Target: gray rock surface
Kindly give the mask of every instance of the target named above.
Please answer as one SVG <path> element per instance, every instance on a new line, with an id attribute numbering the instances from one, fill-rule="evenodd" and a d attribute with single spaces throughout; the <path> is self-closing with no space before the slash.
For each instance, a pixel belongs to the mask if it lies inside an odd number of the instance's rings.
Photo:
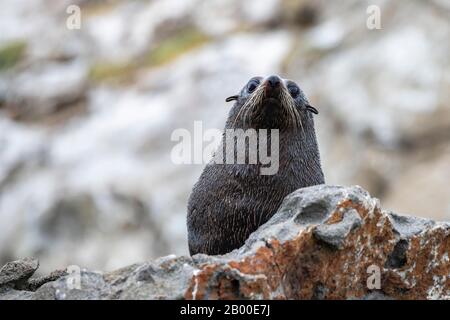
<path id="1" fill-rule="evenodd" d="M 39 267 L 39 262 L 37 259 L 29 258 L 25 258 L 19 260 L 13 261 L 6 264 L 0 269 L 0 288 L 5 289 L 9 288 L 21 296 L 27 297 L 26 292 L 20 292 L 13 289 L 25 291 L 34 291 L 45 283 L 55 280 L 67 274 L 65 270 L 57 270 L 49 274 L 49 275 L 32 277 Z M 12 292 L 7 292 L 6 299 L 11 293 Z"/>
<path id="2" fill-rule="evenodd" d="M 59 267 L 76 263 L 94 269 L 111 271 L 141 260 L 148 260 L 168 254 L 187 255 L 185 215 L 188 196 L 202 169 L 202 165 L 175 165 L 170 157 L 175 142 L 170 137 L 175 129 L 185 128 L 192 133 L 194 121 L 203 120 L 204 131 L 211 128 L 222 129 L 230 107 L 224 98 L 236 93 L 251 76 L 277 73 L 298 82 L 311 102 L 321 112 L 316 118 L 316 129 L 326 181 L 331 184 L 360 185 L 382 201 L 385 208 L 438 220 L 450 221 L 450 169 L 450 119 L 449 92 L 450 80 L 448 0 L 422 1 L 348 0 L 344 1 L 310 0 L 259 0 L 125 0 L 103 1 L 69 0 L 1 0 L 0 20 L 0 265 L 19 257 L 32 256 L 43 262 L 38 272 L 47 273 Z M 82 13 L 81 29 L 73 30 L 66 27 L 68 5 L 79 5 Z M 367 8 L 372 5 L 380 6 L 382 30 L 371 30 L 366 27 Z"/>
<path id="3" fill-rule="evenodd" d="M 29 258 L 24 258 L 24 259 L 7 263 L 0 270 L 0 286 L 9 285 L 13 283 L 26 281 L 27 279 L 31 277 L 38 268 L 39 267 L 39 263 L 37 259 Z"/>
<path id="4" fill-rule="evenodd" d="M 350 210 L 344 214 L 344 217 L 341 222 L 328 225 L 329 224 L 322 224 L 317 226 L 313 231 L 313 235 L 318 239 L 330 245 L 340 249 L 343 245 L 343 242 L 350 232 L 355 228 L 359 227 L 361 223 L 361 219 L 359 215 L 356 210 Z"/>
<path id="5" fill-rule="evenodd" d="M 196 255 L 192 257 L 167 256 L 148 262 L 135 264 L 112 272 L 97 272 L 71 267 L 67 275 L 60 275 L 33 288 L 18 289 L 15 284 L 29 278 L 37 268 L 37 261 L 28 259 L 9 263 L 0 270 L 0 299 L 232 299 L 399 299 L 450 299 L 450 283 L 449 274 L 450 224 L 399 215 L 381 210 L 379 202 L 359 186 L 347 187 L 322 185 L 297 190 L 286 198 L 279 210 L 269 221 L 252 234 L 243 247 L 221 256 Z M 380 288 L 368 287 L 368 266 L 377 266 L 380 271 Z"/>

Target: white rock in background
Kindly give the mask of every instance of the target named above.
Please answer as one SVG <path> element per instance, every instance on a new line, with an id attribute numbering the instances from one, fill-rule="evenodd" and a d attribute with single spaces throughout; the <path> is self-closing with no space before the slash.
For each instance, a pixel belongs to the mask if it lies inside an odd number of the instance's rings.
<path id="1" fill-rule="evenodd" d="M 192 10 L 194 17 L 193 22 L 204 32 L 212 36 L 223 36 L 235 31 L 242 26 L 255 26 L 267 24 L 277 16 L 279 10 L 280 0 L 270 0 L 260 1 L 256 0 L 240 1 L 214 0 L 212 1 L 195 1 L 195 10 Z"/>
<path id="2" fill-rule="evenodd" d="M 341 20 L 335 19 L 333 20 L 329 20 L 319 25 L 311 30 L 307 35 L 307 39 L 309 40 L 309 44 L 312 48 L 322 50 L 330 50 L 337 47 L 340 43 L 341 44 L 346 34 L 346 27 Z"/>
<path id="3" fill-rule="evenodd" d="M 332 55 L 319 64 L 320 69 L 316 71 L 316 83 L 321 85 L 316 87 L 322 96 L 323 102 L 331 106 L 332 110 L 349 131 L 353 131 L 356 136 L 369 132 L 374 135 L 379 142 L 388 146 L 397 145 L 408 134 L 412 131 L 410 126 L 415 126 L 417 118 L 423 115 L 430 115 L 435 111 L 440 103 L 444 71 L 441 66 L 445 64 L 444 48 L 437 49 L 421 28 L 405 26 L 387 34 L 376 41 L 368 41 L 362 42 L 342 54 Z"/>
<path id="4" fill-rule="evenodd" d="M 39 253 L 45 271 L 70 263 L 92 268 L 111 269 L 171 252 L 178 254 L 186 253 L 185 207 L 188 195 L 203 166 L 176 165 L 171 162 L 170 152 L 175 143 L 169 140 L 175 128 L 192 129 L 194 120 L 203 120 L 204 129 L 222 127 L 232 104 L 225 103 L 225 98 L 238 92 L 251 76 L 285 72 L 298 81 L 310 100 L 319 102 L 320 115 L 316 118 L 327 182 L 365 184 L 366 179 L 391 178 L 409 166 L 409 157 L 390 149 L 394 155 L 379 152 L 380 145 L 392 147 L 420 126 L 430 131 L 434 125 L 416 126 L 415 121 L 432 115 L 441 98 L 442 83 L 438 85 L 436 73 L 445 73 L 446 49 L 439 46 L 445 33 L 438 19 L 424 23 L 419 16 L 413 22 L 384 29 L 382 35 L 366 38 L 364 5 L 348 3 L 344 12 L 341 4 L 318 5 L 331 17 L 309 30 L 263 31 L 275 13 L 280 1 L 269 1 L 267 6 L 253 7 L 258 1 L 162 1 L 124 1 L 112 4 L 108 10 L 86 14 L 81 31 L 71 31 L 59 27 L 66 15 L 60 2 L 49 10 L 43 10 L 46 1 L 34 2 L 41 17 L 23 13 L 29 2 L 8 1 L 9 5 L 21 6 L 7 22 L 0 39 L 26 38 L 28 62 L 32 67 L 13 77 L 15 82 L 9 93 L 9 80 L 3 90 L 5 97 L 21 97 L 30 102 L 38 95 L 37 104 L 29 104 L 35 111 L 50 110 L 77 91 L 86 97 L 86 111 L 52 129 L 21 124 L 0 118 L 0 182 L 0 189 L 0 260 Z M 141 67 L 131 85 L 83 86 L 88 68 L 98 62 L 120 62 L 138 56 L 147 50 L 159 35 L 155 28 L 192 21 L 205 33 L 213 37 L 211 41 L 165 65 L 149 70 Z M 319 58 L 292 54 L 292 47 L 319 49 Z M 368 130 L 376 133 L 376 142 L 369 145 L 365 135 Z M 389 196 L 389 202 L 398 205 L 404 197 Z M 437 171 L 433 171 L 432 182 L 441 183 Z M 401 181 L 409 181 L 413 174 L 406 172 Z M 418 4 L 413 4 L 412 10 L 422 10 Z M 425 17 L 434 18 L 429 12 L 423 11 Z M 234 32 L 241 27 L 249 32 Z M 18 23 L 25 17 L 28 25 Z M 425 173 L 428 167 L 417 166 Z M 429 186 L 431 181 L 419 181 Z"/>
<path id="5" fill-rule="evenodd" d="M 20 114 L 22 118 L 33 118 L 49 114 L 55 111 L 58 106 L 75 102 L 83 98 L 85 94 L 87 84 L 88 70 L 86 63 L 79 61 L 74 61 L 70 63 L 47 63 L 31 67 L 12 77 L 7 89 L 5 103 L 13 106 L 15 112 Z"/>
<path id="6" fill-rule="evenodd" d="M 291 44 L 291 36 L 285 32 L 272 32 L 263 34 L 243 34 L 208 44 L 181 57 L 174 63 L 140 74 L 136 87 L 101 87 L 91 88 L 86 101 L 88 112 L 39 137 L 38 141 L 46 145 L 46 160 L 26 174 L 8 183 L 8 197 L 0 195 L 0 220 L 15 215 L 15 227 L 8 233 L 4 233 L 4 244 L 14 242 L 14 246 L 8 245 L 2 249 L 14 252 L 42 252 L 50 270 L 62 261 L 104 268 L 116 268 L 136 261 L 161 255 L 168 252 L 187 253 L 185 218 L 185 211 L 188 194 L 201 169 L 200 165 L 177 165 L 171 162 L 170 150 L 177 143 L 170 141 L 171 132 L 178 127 L 191 128 L 195 120 L 204 120 L 204 127 L 222 128 L 231 105 L 225 102 L 226 97 L 239 91 L 252 75 L 271 73 L 278 69 Z M 49 80 L 40 81 L 45 89 L 53 78 L 50 71 Z M 78 241 L 73 235 L 81 233 L 82 240 Z M 24 232 L 17 234 L 18 228 L 26 228 Z M 45 97 L 51 97 L 51 91 Z"/>
<path id="7" fill-rule="evenodd" d="M 14 171 L 21 169 L 25 166 L 38 163 L 42 161 L 46 148 L 43 140 L 44 134 L 43 130 L 27 128 L 26 126 L 20 125 L 2 117 L 0 117 L 0 132 L 2 133 L 0 136 L 0 188 L 8 177 L 10 175 L 14 174 Z"/>

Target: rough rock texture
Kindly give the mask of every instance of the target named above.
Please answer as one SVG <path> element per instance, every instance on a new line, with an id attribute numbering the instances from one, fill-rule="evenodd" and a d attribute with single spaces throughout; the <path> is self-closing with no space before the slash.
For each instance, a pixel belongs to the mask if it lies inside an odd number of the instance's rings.
<path id="1" fill-rule="evenodd" d="M 17 261 L 10 262 L 4 265 L 0 270 L 0 286 L 17 283 L 23 281 L 25 281 L 32 276 L 39 266 L 38 260 L 30 258 L 26 258 L 21 260 Z"/>
<path id="2" fill-rule="evenodd" d="M 7 265 L 0 272 L 0 299 L 240 299 L 450 299 L 450 264 L 449 260 L 450 238 L 450 224 L 386 212 L 380 208 L 379 202 L 358 186 L 346 187 L 322 185 L 298 190 L 287 197 L 276 215 L 251 236 L 243 247 L 223 256 L 197 255 L 193 257 L 167 256 L 151 262 L 137 264 L 112 272 L 105 273 L 80 270 L 79 287 L 74 287 L 76 275 L 70 274 L 44 284 L 34 291 L 19 290 L 10 284 L 30 276 L 38 266 L 34 260 L 24 260 Z M 367 288 L 373 268 L 380 270 L 380 289 Z"/>
<path id="3" fill-rule="evenodd" d="M 28 258 L 23 259 L 7 263 L 0 270 L 0 291 L 6 293 L 3 298 L 7 298 L 10 296 L 14 298 L 25 297 L 30 295 L 30 291 L 34 291 L 46 283 L 57 279 L 67 274 L 65 270 L 57 270 L 45 276 L 36 277 L 32 277 L 33 275 L 39 267 L 39 263 L 38 259 Z M 18 297 L 11 293 L 11 290 L 19 295 Z M 21 290 L 22 292 L 14 290 L 16 289 Z"/>
<path id="4" fill-rule="evenodd" d="M 184 128 L 193 133 L 194 121 L 202 120 L 204 129 L 222 129 L 230 107 L 225 98 L 238 92 L 250 76 L 276 74 L 297 81 L 320 114 L 315 118 L 323 168 L 328 183 L 348 185 L 359 184 L 382 201 L 384 207 L 437 220 L 450 220 L 450 171 L 447 166 L 450 161 L 450 30 L 449 25 L 450 1 L 370 0 L 265 0 L 263 6 L 260 0 L 110 0 L 1 0 L 0 25 L 0 266 L 19 257 L 31 256 L 41 260 L 40 272 L 47 273 L 59 267 L 77 263 L 90 269 L 112 271 L 141 260 L 148 261 L 170 253 L 183 256 L 188 253 L 184 220 L 186 203 L 193 185 L 202 171 L 204 165 L 176 165 L 171 160 L 171 150 L 178 143 L 170 139 L 173 129 Z M 81 30 L 66 29 L 68 5 L 79 5 L 82 12 Z M 382 30 L 366 29 L 367 8 L 374 5 L 381 7 Z"/>

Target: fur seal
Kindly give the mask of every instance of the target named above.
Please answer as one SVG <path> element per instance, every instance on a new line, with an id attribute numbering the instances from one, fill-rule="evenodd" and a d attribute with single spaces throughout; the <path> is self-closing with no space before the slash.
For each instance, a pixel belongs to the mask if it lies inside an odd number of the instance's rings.
<path id="1" fill-rule="evenodd" d="M 317 110 L 310 105 L 303 92 L 295 82 L 274 75 L 267 77 L 254 77 L 245 85 L 238 95 L 230 96 L 226 101 L 236 101 L 229 114 L 225 128 L 234 130 L 241 129 L 278 129 L 278 155 L 279 159 L 278 170 L 275 174 L 261 174 L 262 164 L 258 158 L 257 163 L 247 163 L 240 164 L 211 162 L 206 165 L 198 181 L 194 186 L 188 202 L 187 222 L 189 251 L 191 255 L 202 253 L 210 255 L 224 254 L 242 246 L 251 233 L 271 218 L 277 210 L 285 196 L 300 188 L 324 183 L 324 176 L 321 168 L 320 157 L 314 127 L 313 114 L 318 114 Z M 225 132 L 222 141 L 222 147 L 226 145 Z M 273 133 L 269 133 L 268 140 L 274 140 Z M 244 147 L 249 148 L 249 140 Z M 244 160 L 249 161 L 248 154 Z M 259 149 L 260 139 L 257 143 Z"/>

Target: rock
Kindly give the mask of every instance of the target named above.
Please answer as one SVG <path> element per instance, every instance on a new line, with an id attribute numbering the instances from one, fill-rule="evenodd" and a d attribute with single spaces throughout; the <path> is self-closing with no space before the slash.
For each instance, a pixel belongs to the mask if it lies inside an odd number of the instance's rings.
<path id="1" fill-rule="evenodd" d="M 111 272 L 96 272 L 78 269 L 78 273 L 72 273 L 41 285 L 35 291 L 14 289 L 0 285 L 0 299 L 243 299 L 363 299 L 367 300 L 392 299 L 450 299 L 449 259 L 450 239 L 450 224 L 396 214 L 381 210 L 379 201 L 357 186 L 347 187 L 321 185 L 298 190 L 286 197 L 278 212 L 269 221 L 254 232 L 242 247 L 222 256 L 210 256 L 199 254 L 192 257 L 172 256 L 163 257 L 151 262 L 137 264 Z M 28 276 L 35 271 L 36 264 L 27 259 L 27 263 L 10 263 L 0 271 L 0 279 L 19 279 Z M 375 274 L 370 270 L 379 270 L 379 287 L 368 287 L 369 279 Z"/>
<path id="2" fill-rule="evenodd" d="M 34 119 L 48 115 L 62 109 L 67 106 L 80 101 L 85 98 L 85 94 L 88 77 L 88 69 L 86 64 L 80 61 L 75 61 L 70 63 L 49 63 L 35 66 L 24 71 L 12 77 L 9 82 L 9 87 L 6 95 L 5 102 L 6 107 L 13 117 L 19 119 Z"/>
<path id="3" fill-rule="evenodd" d="M 37 259 L 29 258 L 25 258 L 19 260 L 7 263 L 0 270 L 0 292 L 5 291 L 5 295 L 4 299 L 8 299 L 8 295 L 14 298 L 16 294 L 24 299 L 30 296 L 29 292 L 35 290 L 47 282 L 56 280 L 66 274 L 66 270 L 57 270 L 48 275 L 39 277 L 31 278 L 38 268 L 40 263 Z M 4 290 L 9 288 L 10 290 Z M 13 293 L 9 292 L 13 290 Z M 16 289 L 21 291 L 14 290 Z"/>
<path id="4" fill-rule="evenodd" d="M 446 6 L 436 5 L 400 6 L 392 2 L 374 1 L 369 4 L 381 8 L 381 30 L 372 30 L 366 27 L 368 3 L 353 1 L 332 4 L 324 1 L 314 1 L 321 18 L 308 29 L 298 33 L 295 51 L 291 55 L 287 73 L 292 78 L 298 78 L 311 103 L 319 107 L 320 113 L 316 123 L 323 168 L 328 182 L 347 185 L 356 184 L 364 186 L 371 194 L 381 199 L 386 206 L 415 215 L 422 215 L 437 220 L 449 220 L 450 215 L 448 179 L 448 163 L 449 153 L 448 148 L 450 121 L 450 109 L 448 105 L 449 69 L 447 45 L 441 45 L 449 35 L 446 18 L 437 12 L 447 12 Z M 411 20 L 415 12 L 420 12 L 417 19 Z M 306 1 L 289 1 L 299 3 Z"/>
<path id="5" fill-rule="evenodd" d="M 32 256 L 46 262 L 39 272 L 48 273 L 61 265 L 76 263 L 92 270 L 115 270 L 139 260 L 150 260 L 169 253 L 186 255 L 185 203 L 203 166 L 175 165 L 169 156 L 175 143 L 169 139 L 174 129 L 185 128 L 192 133 L 194 120 L 202 120 L 205 129 L 222 128 L 230 107 L 224 100 L 238 90 L 253 75 L 279 74 L 297 81 L 320 112 L 316 123 L 323 167 L 329 184 L 359 184 L 382 201 L 385 208 L 439 220 L 450 220 L 449 158 L 450 109 L 448 105 L 449 78 L 447 5 L 441 0 L 435 0 L 431 6 L 421 2 L 373 1 L 382 11 L 382 30 L 366 29 L 367 3 L 356 0 L 342 2 L 296 0 L 248 1 L 155 0 L 151 1 L 3 0 L 0 22 L 0 64 L 6 67 L 0 70 L 0 266 L 15 257 Z M 66 29 L 68 5 L 79 5 L 82 12 L 81 29 Z M 96 69 L 104 78 L 95 79 Z"/>
<path id="6" fill-rule="evenodd" d="M 394 208 L 398 211 L 403 212 L 415 213 L 429 211 L 435 220 L 449 220 L 450 214 L 450 189 L 447 182 L 450 181 L 450 170 L 447 169 L 450 162 L 450 145 L 443 150 L 442 154 L 433 157 L 433 150 L 428 150 L 423 153 L 423 158 L 427 157 L 425 160 L 419 159 L 408 164 L 406 171 L 396 177 L 392 183 L 390 189 L 396 192 L 388 192 L 383 202 L 386 207 Z M 431 209 L 429 206 L 430 203 L 434 203 Z"/>
<path id="7" fill-rule="evenodd" d="M 313 231 L 313 235 L 318 239 L 326 243 L 339 249 L 343 249 L 343 243 L 350 232 L 357 227 L 359 227 L 361 222 L 361 218 L 356 210 L 350 210 L 345 212 L 342 220 L 336 223 L 326 224 L 322 224 L 315 227 Z"/>
<path id="8" fill-rule="evenodd" d="M 90 87 L 87 102 L 90 112 L 79 119 L 75 118 L 50 130 L 0 117 L 0 146 L 0 246 L 0 265 L 17 256 L 34 256 L 46 262 L 41 271 L 47 273 L 61 265 L 76 262 L 91 269 L 115 270 L 141 259 L 149 260 L 168 253 L 183 254 L 187 252 L 185 217 L 185 205 L 192 186 L 202 169 L 200 165 L 194 167 L 174 164 L 170 156 L 175 142 L 169 141 L 174 128 L 191 128 L 195 120 L 204 120 L 205 129 L 221 127 L 228 111 L 224 98 L 236 83 L 246 83 L 249 74 L 260 72 L 266 74 L 278 69 L 279 62 L 289 49 L 292 38 L 285 32 L 270 32 L 266 34 L 247 33 L 204 46 L 197 51 L 151 73 L 144 73 L 139 81 L 142 88 L 120 88 Z M 210 92 L 223 91 L 223 98 Z M 251 50 L 255 56 L 245 53 Z M 191 111 L 180 117 L 187 109 Z"/>
<path id="9" fill-rule="evenodd" d="M 25 285 L 20 288 L 24 290 L 34 291 L 46 283 L 52 281 L 54 281 L 67 274 L 67 270 L 56 270 L 54 271 L 48 275 L 32 278 L 31 277 Z"/>
<path id="10" fill-rule="evenodd" d="M 25 258 L 23 259 L 7 263 L 0 270 L 0 286 L 10 285 L 15 283 L 25 281 L 32 276 L 39 266 L 39 263 L 37 259 L 29 258 Z"/>
<path id="11" fill-rule="evenodd" d="M 313 25 L 318 21 L 320 15 L 321 7 L 325 5 L 319 1 L 315 1 L 303 0 L 298 1 L 282 0 L 282 6 L 280 6 L 281 14 L 281 20 L 285 23 L 292 25 L 303 27 L 309 27 Z"/>

